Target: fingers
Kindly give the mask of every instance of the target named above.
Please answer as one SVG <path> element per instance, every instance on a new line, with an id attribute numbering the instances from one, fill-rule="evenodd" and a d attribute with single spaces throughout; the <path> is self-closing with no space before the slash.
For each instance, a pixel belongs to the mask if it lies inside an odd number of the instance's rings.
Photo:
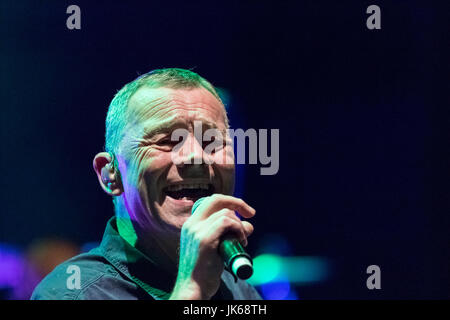
<path id="1" fill-rule="evenodd" d="M 246 236 L 247 237 L 248 237 L 253 233 L 254 229 L 253 225 L 250 223 L 246 221 L 241 221 L 242 225 L 243 225 Z"/>
<path id="2" fill-rule="evenodd" d="M 194 217 L 197 217 L 197 219 L 201 220 L 205 219 L 214 213 L 220 210 L 225 208 L 231 210 L 236 211 L 242 216 L 246 218 L 252 218 L 255 214 L 255 209 L 250 206 L 244 201 L 241 199 L 226 195 L 220 194 L 214 194 L 211 196 L 206 198 L 198 207 L 195 211 Z"/>
<path id="3" fill-rule="evenodd" d="M 208 233 L 207 237 L 210 242 L 215 242 L 220 239 L 223 235 L 228 234 L 232 234 L 240 241 L 243 246 L 247 246 L 247 238 L 253 231 L 253 226 L 248 222 L 242 221 L 238 218 L 234 212 L 228 209 L 222 209 L 209 217 L 204 223 L 208 224 Z"/>
<path id="4" fill-rule="evenodd" d="M 226 195 L 220 194 L 213 194 L 202 201 L 196 209 L 194 214 L 184 223 L 183 228 L 197 234 L 198 239 L 209 248 L 217 247 L 221 238 L 231 234 L 240 241 L 243 246 L 247 246 L 247 238 L 253 231 L 253 227 L 248 221 L 241 221 L 234 211 L 237 211 L 243 218 L 252 218 L 255 214 L 255 209 L 250 206 L 241 199 Z"/>

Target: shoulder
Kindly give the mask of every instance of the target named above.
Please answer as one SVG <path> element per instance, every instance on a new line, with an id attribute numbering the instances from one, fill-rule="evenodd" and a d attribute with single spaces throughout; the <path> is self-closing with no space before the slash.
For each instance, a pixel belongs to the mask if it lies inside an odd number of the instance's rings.
<path id="1" fill-rule="evenodd" d="M 112 265 L 94 249 L 91 252 L 82 254 L 74 257 L 57 266 L 54 270 L 43 279 L 35 289 L 31 297 L 32 300 L 67 300 L 90 299 L 102 299 L 113 298 L 106 289 L 114 282 L 117 288 L 117 282 L 126 282 Z"/>

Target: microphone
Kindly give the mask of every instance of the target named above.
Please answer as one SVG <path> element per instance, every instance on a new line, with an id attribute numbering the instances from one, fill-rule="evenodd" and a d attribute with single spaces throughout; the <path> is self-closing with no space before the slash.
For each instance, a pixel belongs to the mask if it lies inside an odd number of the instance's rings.
<path id="1" fill-rule="evenodd" d="M 240 243 L 236 238 L 226 238 L 220 242 L 218 250 L 220 255 L 224 262 L 226 267 L 237 277 L 243 280 L 250 278 L 253 273 L 253 268 L 252 259 L 248 253 L 246 253 L 244 249 Z M 197 200 L 192 207 L 191 214 L 193 214 L 197 208 L 206 197 L 204 197 Z"/>

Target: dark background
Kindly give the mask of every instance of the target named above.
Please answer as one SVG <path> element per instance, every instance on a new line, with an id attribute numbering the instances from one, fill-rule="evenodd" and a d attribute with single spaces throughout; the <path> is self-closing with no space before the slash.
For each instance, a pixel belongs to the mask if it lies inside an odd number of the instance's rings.
<path id="1" fill-rule="evenodd" d="M 287 255 L 327 257 L 330 261 L 331 275 L 327 281 L 298 288 L 300 299 L 413 299 L 450 297 L 449 211 L 450 207 L 449 98 L 449 6 L 443 1 L 229 1 L 220 3 L 192 1 L 1 1 L 0 8 L 1 152 L 0 156 L 1 190 L 0 241 L 24 248 L 38 238 L 56 236 L 81 244 L 100 240 L 107 220 L 112 214 L 112 202 L 101 190 L 92 169 L 92 159 L 104 146 L 104 117 L 113 95 L 127 82 L 152 69 L 166 67 L 191 68 L 230 94 L 232 127 L 280 129 L 280 170 L 275 176 L 260 176 L 258 165 L 246 165 L 241 197 L 258 210 L 249 250 L 255 253 L 261 250 L 258 244 L 269 235 L 280 234 L 288 244 Z M 366 267 L 373 264 L 380 265 L 382 290 L 366 289 Z M 381 30 L 368 30 L 366 8 L 373 3 L 381 7 Z M 71 3 L 81 7 L 81 30 L 68 30 L 66 9 Z"/>

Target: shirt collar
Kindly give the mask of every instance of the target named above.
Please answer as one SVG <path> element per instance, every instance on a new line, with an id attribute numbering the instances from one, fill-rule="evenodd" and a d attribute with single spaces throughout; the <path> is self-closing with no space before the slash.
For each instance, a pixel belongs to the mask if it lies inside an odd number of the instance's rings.
<path id="1" fill-rule="evenodd" d="M 108 221 L 102 241 L 100 245 L 100 249 L 105 258 L 127 278 L 135 283 L 144 290 L 152 297 L 157 300 L 168 299 L 173 288 L 175 279 L 166 271 L 158 267 L 157 263 L 145 255 L 122 238 L 117 230 L 116 219 L 115 216 Z"/>

